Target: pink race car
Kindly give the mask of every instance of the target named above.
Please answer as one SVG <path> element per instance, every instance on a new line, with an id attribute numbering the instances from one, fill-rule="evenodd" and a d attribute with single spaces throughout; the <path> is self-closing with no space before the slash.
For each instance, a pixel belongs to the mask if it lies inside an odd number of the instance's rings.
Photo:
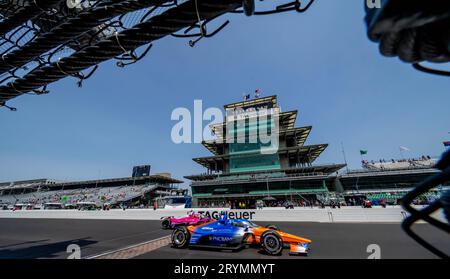
<path id="1" fill-rule="evenodd" d="M 179 226 L 197 225 L 208 221 L 212 219 L 208 218 L 210 217 L 206 217 L 200 214 L 190 211 L 187 216 L 177 218 L 172 216 L 164 217 L 161 218 L 162 222 L 162 228 L 165 229 L 172 229 Z"/>

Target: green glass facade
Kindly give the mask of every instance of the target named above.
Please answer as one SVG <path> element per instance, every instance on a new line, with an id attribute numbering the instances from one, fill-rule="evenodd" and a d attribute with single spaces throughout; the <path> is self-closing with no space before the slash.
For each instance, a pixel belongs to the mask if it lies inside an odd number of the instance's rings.
<path id="1" fill-rule="evenodd" d="M 258 171 L 277 170 L 281 169 L 280 159 L 278 154 L 261 154 L 261 150 L 271 146 L 272 142 L 264 143 L 268 140 L 262 140 L 259 136 L 262 131 L 266 136 L 271 136 L 271 129 L 275 127 L 273 118 L 270 115 L 262 120 L 257 118 L 252 120 L 247 119 L 244 121 L 239 122 L 235 121 L 232 129 L 228 123 L 227 127 L 227 134 L 234 139 L 233 143 L 228 143 L 228 154 L 230 155 L 229 164 L 229 172 L 232 173 Z M 241 155 L 247 155 L 244 157 Z"/>
<path id="2" fill-rule="evenodd" d="M 238 157 L 230 157 L 230 173 L 248 172 L 253 171 L 257 171 L 276 170 L 281 168 L 278 154 L 259 154 L 254 156 Z"/>
<path id="3" fill-rule="evenodd" d="M 319 193 L 323 193 L 328 191 L 327 187 L 331 187 L 330 182 L 324 179 L 311 181 L 284 181 L 270 182 L 270 187 L 267 187 L 267 183 L 263 181 L 251 183 L 239 184 L 227 184 L 204 186 L 192 187 L 192 193 L 193 197 L 199 197 L 211 195 L 230 195 L 235 194 L 244 195 L 260 195 L 265 196 L 269 195 L 290 194 Z"/>

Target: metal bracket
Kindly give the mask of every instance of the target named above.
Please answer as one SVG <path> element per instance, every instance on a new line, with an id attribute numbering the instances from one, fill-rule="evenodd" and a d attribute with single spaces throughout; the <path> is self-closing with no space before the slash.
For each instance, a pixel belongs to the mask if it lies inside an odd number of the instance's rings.
<path id="1" fill-rule="evenodd" d="M 194 47 L 196 43 L 200 41 L 203 38 L 210 38 L 214 36 L 227 26 L 230 22 L 228 19 L 213 31 L 208 33 L 207 26 L 208 23 L 215 19 L 216 18 L 212 18 L 197 24 L 195 24 L 189 27 L 184 30 L 183 34 L 179 34 L 173 33 L 170 35 L 177 38 L 195 38 L 193 37 L 197 38 L 189 41 L 189 46 Z M 196 28 L 198 28 L 200 32 L 196 33 L 193 33 L 189 34 L 189 32 Z"/>
<path id="2" fill-rule="evenodd" d="M 128 52 L 123 54 L 122 56 L 116 57 L 115 58 L 115 59 L 120 60 L 115 64 L 119 67 L 123 68 L 127 66 L 131 65 L 143 59 L 148 53 L 152 47 L 154 45 L 150 44 L 149 44 L 145 50 L 139 55 L 137 54 L 135 50 L 128 51 Z M 123 62 L 125 61 L 132 61 L 130 62 Z"/>
<path id="3" fill-rule="evenodd" d="M 0 107 L 4 107 L 10 110 L 11 111 L 17 111 L 17 108 L 6 105 L 6 103 L 4 102 L 0 102 Z"/>
<path id="4" fill-rule="evenodd" d="M 291 11 L 295 11 L 299 13 L 303 13 L 307 11 L 311 6 L 314 2 L 316 0 L 310 0 L 307 4 L 303 6 L 300 0 L 295 0 L 295 1 L 280 5 L 276 6 L 276 8 L 272 10 L 260 11 L 252 11 L 251 7 L 251 3 L 246 3 L 250 1 L 251 0 L 243 0 L 243 9 L 241 10 L 237 10 L 230 12 L 233 13 L 244 13 L 248 16 L 253 15 L 265 15 L 282 13 Z"/>

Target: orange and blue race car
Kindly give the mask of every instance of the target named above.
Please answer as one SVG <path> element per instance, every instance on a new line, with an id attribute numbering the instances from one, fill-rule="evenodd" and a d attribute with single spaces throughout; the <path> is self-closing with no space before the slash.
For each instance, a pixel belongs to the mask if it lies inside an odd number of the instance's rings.
<path id="1" fill-rule="evenodd" d="M 198 225 L 178 227 L 172 232 L 171 238 L 173 247 L 177 248 L 198 247 L 237 250 L 249 246 L 254 246 L 262 248 L 264 252 L 270 255 L 280 255 L 284 248 L 289 248 L 292 255 L 308 255 L 310 248 L 311 240 L 280 231 L 276 226 L 271 225 L 264 227 L 258 225 L 246 219 L 229 219 L 223 214 L 218 220 L 214 220 Z"/>

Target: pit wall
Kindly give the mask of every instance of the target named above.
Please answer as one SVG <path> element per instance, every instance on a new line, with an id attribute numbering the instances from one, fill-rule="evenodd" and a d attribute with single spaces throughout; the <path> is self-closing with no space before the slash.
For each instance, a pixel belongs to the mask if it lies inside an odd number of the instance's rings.
<path id="1" fill-rule="evenodd" d="M 275 208 L 265 208 L 261 210 L 231 210 L 227 208 L 195 208 L 194 211 L 204 213 L 214 218 L 218 218 L 223 211 L 227 212 L 230 218 L 244 218 L 256 221 L 312 222 L 332 223 L 333 222 L 372 222 L 376 223 L 385 222 L 390 222 L 399 223 L 407 216 L 406 212 L 400 207 L 391 207 L 385 208 L 377 207 L 366 209 L 359 207 L 343 207 L 339 209 L 323 208 L 297 208 L 293 209 Z M 0 218 L 34 218 L 57 219 L 101 219 L 124 220 L 158 220 L 162 217 L 169 216 L 185 216 L 190 209 L 128 209 L 126 210 L 115 209 L 107 211 L 89 211 L 67 210 L 34 210 L 6 211 L 0 210 Z M 443 212 L 438 212 L 433 215 L 440 220 L 444 220 Z"/>

